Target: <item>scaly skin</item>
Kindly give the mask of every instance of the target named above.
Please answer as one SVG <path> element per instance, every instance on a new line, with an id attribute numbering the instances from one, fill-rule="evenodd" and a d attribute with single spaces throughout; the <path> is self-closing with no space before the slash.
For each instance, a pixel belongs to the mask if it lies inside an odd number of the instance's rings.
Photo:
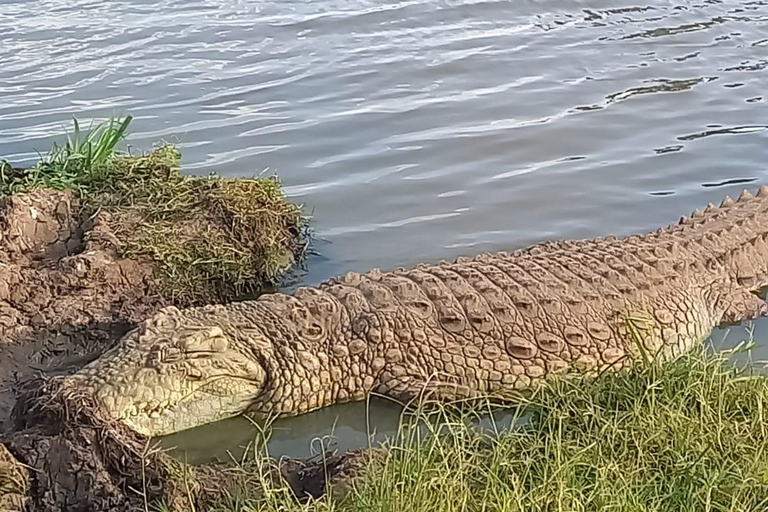
<path id="1" fill-rule="evenodd" d="M 605 369 L 624 369 L 641 355 L 635 332 L 640 334 L 645 354 L 666 358 L 678 356 L 709 336 L 714 327 L 749 320 L 768 314 L 766 303 L 758 296 L 768 283 L 768 187 L 763 186 L 755 198 L 745 191 L 737 202 L 727 198 L 719 208 L 712 205 L 677 224 L 643 235 L 545 243 L 510 253 L 487 254 L 408 269 L 352 274 L 288 294 L 271 294 L 254 301 L 185 309 L 167 308 L 124 337 L 117 346 L 70 378 L 91 387 L 108 411 L 144 435 L 162 435 L 247 412 L 254 414 L 296 415 L 336 403 L 362 399 L 372 391 L 405 402 L 421 396 L 436 400 L 502 395 L 528 387 L 561 372 L 593 374 Z"/>

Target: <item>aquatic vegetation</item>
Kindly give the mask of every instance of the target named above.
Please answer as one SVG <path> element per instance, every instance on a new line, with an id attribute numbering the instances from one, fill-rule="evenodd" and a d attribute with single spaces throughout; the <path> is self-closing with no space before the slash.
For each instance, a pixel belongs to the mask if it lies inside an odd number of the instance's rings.
<path id="1" fill-rule="evenodd" d="M 223 301 L 257 293 L 264 287 L 278 283 L 291 268 L 302 263 L 307 245 L 308 219 L 303 213 L 302 206 L 289 202 L 283 194 L 280 182 L 275 176 L 234 179 L 220 178 L 214 174 L 206 176 L 189 176 L 181 173 L 179 151 L 174 145 L 159 145 L 151 153 L 135 156 L 118 151 L 117 145 L 125 139 L 132 117 L 112 119 L 84 132 L 76 119 L 65 144 L 56 145 L 32 167 L 24 169 L 14 168 L 6 162 L 0 164 L 0 197 L 42 188 L 76 191 L 79 197 L 82 218 L 87 219 L 97 213 L 119 240 L 116 249 L 119 255 L 154 265 L 164 294 L 176 303 L 189 304 Z"/>

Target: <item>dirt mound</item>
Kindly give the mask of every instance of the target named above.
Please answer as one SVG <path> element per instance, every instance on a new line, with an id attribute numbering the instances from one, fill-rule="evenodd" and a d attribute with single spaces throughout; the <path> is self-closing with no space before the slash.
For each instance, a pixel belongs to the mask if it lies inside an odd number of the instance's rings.
<path id="1" fill-rule="evenodd" d="M 144 496 L 151 500 L 163 489 L 168 476 L 167 469 L 159 459 L 159 453 L 148 449 L 144 440 L 126 428 L 104 417 L 87 396 L 78 395 L 76 390 L 70 389 L 62 376 L 27 382 L 13 415 L 15 431 L 2 439 L 7 448 L 19 460 L 36 470 L 29 492 L 35 510 L 46 511 L 63 510 L 80 511 L 133 510 L 143 507 Z"/>
<path id="2" fill-rule="evenodd" d="M 14 400 L 12 389 L 17 383 L 37 372 L 70 372 L 96 357 L 118 337 L 166 302 L 155 291 L 151 266 L 115 256 L 120 243 L 99 216 L 80 219 L 78 201 L 70 191 L 40 190 L 26 194 L 21 194 L 0 200 L 0 348 L 0 430 L 8 429 L 8 416 Z"/>

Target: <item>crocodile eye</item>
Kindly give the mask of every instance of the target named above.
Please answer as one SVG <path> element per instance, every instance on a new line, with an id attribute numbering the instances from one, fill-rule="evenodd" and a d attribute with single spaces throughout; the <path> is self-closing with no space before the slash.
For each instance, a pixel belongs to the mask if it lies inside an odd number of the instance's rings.
<path id="1" fill-rule="evenodd" d="M 209 341 L 212 351 L 219 352 L 223 352 L 228 349 L 229 343 L 227 339 L 223 337 L 217 337 Z"/>
<path id="2" fill-rule="evenodd" d="M 744 287 L 751 288 L 757 285 L 757 279 L 753 276 L 737 276 L 737 281 L 739 285 Z"/>
<path id="3" fill-rule="evenodd" d="M 186 367 L 183 372 L 184 376 L 190 380 L 198 381 L 203 379 L 203 375 L 202 372 L 194 368 Z"/>
<path id="4" fill-rule="evenodd" d="M 222 330 L 218 326 L 189 336 L 182 342 L 183 349 L 186 353 L 205 352 L 203 353 L 219 352 L 223 352 L 227 350 L 229 344 Z"/>

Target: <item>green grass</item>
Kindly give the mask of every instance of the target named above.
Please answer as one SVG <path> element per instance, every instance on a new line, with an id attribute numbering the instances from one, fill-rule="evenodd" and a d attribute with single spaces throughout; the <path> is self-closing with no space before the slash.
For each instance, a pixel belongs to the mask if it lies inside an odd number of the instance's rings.
<path id="1" fill-rule="evenodd" d="M 87 193 L 96 188 L 105 180 L 110 179 L 105 171 L 109 169 L 111 161 L 117 151 L 117 145 L 125 139 L 132 117 L 128 115 L 125 119 L 114 118 L 83 131 L 78 120 L 73 117 L 73 128 L 71 133 L 66 134 L 66 141 L 63 146 L 54 142 L 46 155 L 42 155 L 36 165 L 27 169 L 15 169 L 7 162 L 0 162 L 0 196 L 7 196 L 39 188 L 49 188 L 57 190 L 75 190 L 82 193 Z"/>
<path id="2" fill-rule="evenodd" d="M 55 145 L 35 166 L 27 169 L 14 168 L 6 162 L 0 163 L 0 197 L 43 188 L 75 191 L 80 199 L 82 216 L 86 218 L 98 212 L 120 241 L 119 255 L 149 262 L 155 267 L 161 290 L 172 302 L 184 305 L 226 301 L 258 293 L 263 287 L 277 284 L 292 267 L 302 263 L 305 251 L 308 220 L 303 214 L 301 206 L 293 204 L 284 197 L 279 180 L 273 176 L 245 179 L 224 179 L 213 175 L 197 177 L 180 174 L 180 152 L 173 145 L 161 145 L 148 154 L 133 156 L 119 152 L 117 146 L 126 138 L 132 117 L 112 119 L 84 132 L 77 120 L 63 145 Z"/>
<path id="3" fill-rule="evenodd" d="M 706 354 L 702 348 L 669 363 L 642 364 L 629 371 L 606 374 L 596 379 L 559 379 L 533 393 L 517 411 L 528 420 L 514 429 L 477 429 L 477 420 L 488 412 L 488 404 L 458 414 L 447 409 L 416 411 L 417 417 L 430 425 L 426 432 L 404 421 L 398 435 L 389 445 L 383 471 L 370 471 L 342 501 L 325 498 L 300 505 L 285 488 L 255 477 L 265 489 L 257 498 L 224 501 L 208 509 L 219 512 L 272 511 L 383 511 L 434 512 L 465 511 L 671 511 L 768 511 L 768 378 L 755 373 L 753 364 L 737 370 L 727 359 L 727 354 Z M 258 472 L 244 464 L 241 469 L 258 476 Z"/>

